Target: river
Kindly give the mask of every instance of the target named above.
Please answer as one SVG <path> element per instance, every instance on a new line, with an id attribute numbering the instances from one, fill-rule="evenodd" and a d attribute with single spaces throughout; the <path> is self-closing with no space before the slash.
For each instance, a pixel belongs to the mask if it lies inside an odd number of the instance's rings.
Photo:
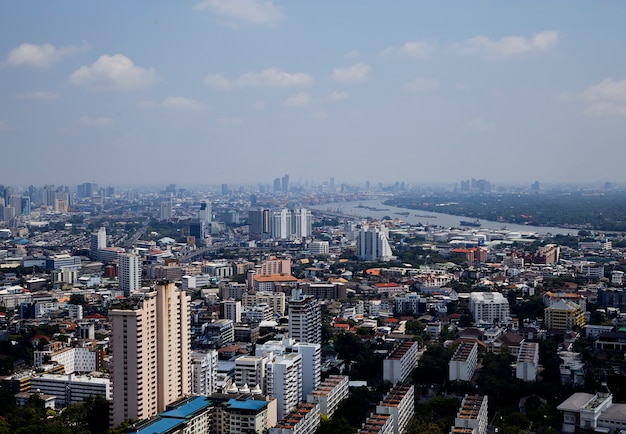
<path id="1" fill-rule="evenodd" d="M 386 205 L 379 199 L 371 200 L 335 203 L 311 206 L 310 209 L 333 212 L 343 215 L 379 219 L 386 216 L 397 218 L 410 224 L 420 224 L 430 226 L 434 225 L 447 228 L 452 227 L 460 227 L 460 220 L 473 220 L 473 219 L 461 216 L 427 211 L 409 209 Z M 570 228 L 546 227 L 514 224 L 478 219 L 483 229 L 500 230 L 504 229 L 516 232 L 532 232 L 540 234 L 567 234 L 576 235 L 579 230 Z"/>

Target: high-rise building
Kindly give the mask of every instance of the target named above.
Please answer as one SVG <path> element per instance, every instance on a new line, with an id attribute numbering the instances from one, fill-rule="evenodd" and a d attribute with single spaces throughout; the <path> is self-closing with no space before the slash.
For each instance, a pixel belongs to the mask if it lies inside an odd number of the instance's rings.
<path id="1" fill-rule="evenodd" d="M 288 303 L 289 331 L 289 337 L 298 343 L 302 343 L 321 344 L 321 309 L 317 300 L 311 296 L 303 296 L 297 289 Z"/>
<path id="2" fill-rule="evenodd" d="M 91 234 L 90 241 L 90 256 L 94 259 L 99 259 L 99 250 L 107 247 L 106 228 L 102 227 Z"/>
<path id="3" fill-rule="evenodd" d="M 298 353 L 289 353 L 283 355 L 275 356 L 267 366 L 265 378 L 266 384 L 266 393 L 277 400 L 277 415 L 280 420 L 301 402 L 302 392 L 302 356 Z"/>
<path id="4" fill-rule="evenodd" d="M 167 405 L 191 393 L 190 319 L 189 296 L 173 284 L 169 283 L 147 291 L 134 294 L 129 300 L 130 308 L 110 309 L 109 316 L 112 331 L 109 348 L 112 355 L 111 374 L 113 389 L 113 400 L 111 406 L 110 422 L 115 426 L 128 419 L 143 419 L 154 416 L 165 409 Z"/>
<path id="5" fill-rule="evenodd" d="M 132 292 L 137 291 L 141 288 L 141 275 L 142 275 L 140 259 L 136 254 L 128 253 L 122 253 L 118 255 L 119 262 L 118 271 L 118 283 L 119 289 L 123 291 L 125 296 L 129 296 Z"/>
<path id="6" fill-rule="evenodd" d="M 264 239 L 269 237 L 271 233 L 271 218 L 270 209 L 262 209 L 260 210 L 250 210 L 248 214 L 248 221 L 250 226 L 249 230 L 250 234 L 253 239 Z"/>
<path id="7" fill-rule="evenodd" d="M 233 323 L 237 323 L 241 322 L 242 310 L 242 305 L 241 301 L 237 300 L 229 299 L 231 300 L 225 300 L 220 303 L 221 318 L 226 319 L 233 321 Z"/>
<path id="8" fill-rule="evenodd" d="M 300 240 L 304 238 L 310 238 L 312 230 L 312 218 L 311 211 L 304 208 L 293 209 L 292 216 L 292 235 L 295 240 Z"/>
<path id="9" fill-rule="evenodd" d="M 282 193 L 288 193 L 290 188 L 289 181 L 289 176 L 288 174 L 284 174 L 281 181 L 281 189 Z"/>
<path id="10" fill-rule="evenodd" d="M 203 222 L 209 224 L 212 220 L 212 209 L 211 202 L 207 200 L 203 200 L 200 205 L 200 209 L 198 212 L 198 219 Z"/>
<path id="11" fill-rule="evenodd" d="M 279 210 L 272 213 L 271 237 L 276 240 L 283 240 L 291 238 L 291 230 L 292 222 L 291 224 L 292 215 L 287 208 Z"/>
<path id="12" fill-rule="evenodd" d="M 357 257 L 362 260 L 371 261 L 387 261 L 393 259 L 391 248 L 388 241 L 387 230 L 383 227 L 364 227 L 359 231 L 357 241 Z"/>
<path id="13" fill-rule="evenodd" d="M 217 350 L 210 350 L 206 352 L 191 352 L 192 376 L 192 393 L 196 395 L 209 395 L 217 391 L 217 375 L 218 355 Z"/>
<path id="14" fill-rule="evenodd" d="M 161 202 L 160 207 L 160 220 L 163 221 L 170 220 L 172 217 L 172 202 L 170 201 L 164 201 L 166 202 Z"/>

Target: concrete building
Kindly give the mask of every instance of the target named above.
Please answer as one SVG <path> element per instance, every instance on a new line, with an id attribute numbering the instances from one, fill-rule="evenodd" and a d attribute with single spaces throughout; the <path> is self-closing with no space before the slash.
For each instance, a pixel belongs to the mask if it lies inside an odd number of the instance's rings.
<path id="1" fill-rule="evenodd" d="M 284 293 L 280 292 L 276 292 L 258 291 L 260 292 L 250 291 L 252 292 L 247 292 L 242 295 L 242 306 L 248 308 L 263 304 L 268 305 L 272 311 L 281 316 L 285 314 L 286 306 L 286 297 Z"/>
<path id="2" fill-rule="evenodd" d="M 564 300 L 559 300 L 559 301 L 544 309 L 544 324 L 546 329 L 570 330 L 581 329 L 585 326 L 584 312 L 582 310 L 578 305 L 572 302 Z"/>
<path id="3" fill-rule="evenodd" d="M 411 374 L 414 368 L 417 366 L 419 345 L 418 342 L 412 341 L 407 341 L 401 343 L 390 355 L 390 356 L 383 360 L 383 380 L 391 383 L 394 385 L 405 381 Z"/>
<path id="4" fill-rule="evenodd" d="M 55 396 L 55 406 L 58 410 L 69 405 L 81 402 L 88 397 L 94 397 L 99 395 L 110 401 L 112 397 L 110 380 L 107 378 L 100 378 L 84 375 L 41 374 L 31 378 L 31 392 L 40 392 L 49 395 Z"/>
<path id="5" fill-rule="evenodd" d="M 258 385 L 261 390 L 266 390 L 265 378 L 267 369 L 267 365 L 270 360 L 268 356 L 259 355 L 255 356 L 244 356 L 240 357 L 235 360 L 235 386 L 242 387 L 246 385 L 250 388 Z"/>
<path id="6" fill-rule="evenodd" d="M 536 381 L 537 373 L 539 362 L 539 347 L 537 343 L 523 342 L 522 341 L 517 359 L 516 368 L 516 378 L 520 379 L 527 382 L 532 382 Z"/>
<path id="7" fill-rule="evenodd" d="M 217 350 L 210 350 L 206 352 L 201 352 L 195 351 L 191 352 L 192 376 L 192 393 L 195 395 L 209 395 L 217 391 L 217 377 L 218 355 Z"/>
<path id="8" fill-rule="evenodd" d="M 102 227 L 90 235 L 90 254 L 91 258 L 96 260 L 100 259 L 99 256 L 99 250 L 107 247 L 107 241 L 106 228 Z"/>
<path id="9" fill-rule="evenodd" d="M 466 395 L 461 403 L 461 407 L 455 418 L 455 423 L 450 432 L 457 433 L 488 434 L 488 397 L 481 395 Z"/>
<path id="10" fill-rule="evenodd" d="M 312 241 L 309 246 L 309 248 L 311 255 L 315 256 L 322 255 L 328 255 L 330 251 L 329 245 L 329 241 Z"/>
<path id="11" fill-rule="evenodd" d="M 357 239 L 357 257 L 362 260 L 369 261 L 388 261 L 393 259 L 392 251 L 388 241 L 387 229 L 382 226 L 378 227 L 368 227 L 366 226 L 359 231 Z"/>
<path id="12" fill-rule="evenodd" d="M 123 253 L 118 255 L 119 262 L 118 271 L 118 284 L 119 288 L 127 298 L 132 293 L 139 290 L 141 287 L 141 264 L 139 256 L 131 253 Z"/>
<path id="13" fill-rule="evenodd" d="M 331 375 L 324 381 L 315 388 L 312 392 L 307 395 L 307 402 L 319 404 L 320 408 L 320 413 L 329 418 L 331 418 L 341 401 L 348 398 L 349 394 L 349 380 L 348 376 L 335 375 Z"/>
<path id="14" fill-rule="evenodd" d="M 269 434 L 310 434 L 316 432 L 320 424 L 320 410 L 318 404 L 302 403 L 295 407 L 292 411 L 279 421 L 277 425 L 269 429 Z"/>
<path id="15" fill-rule="evenodd" d="M 308 296 L 303 297 L 299 292 L 294 291 L 294 295 L 288 302 L 289 328 L 289 337 L 297 342 L 304 343 L 321 344 L 321 309 L 317 300 L 312 297 Z"/>
<path id="16" fill-rule="evenodd" d="M 563 416 L 563 423 L 561 432 L 566 433 L 572 433 L 587 430 L 598 432 L 609 432 L 623 430 L 626 423 L 626 404 L 614 404 L 610 393 L 600 393 L 592 394 L 579 392 L 572 395 L 557 407 L 558 411 L 562 412 Z"/>
<path id="17" fill-rule="evenodd" d="M 393 434 L 393 425 L 391 415 L 387 414 L 382 414 L 372 413 L 366 420 L 363 424 L 361 428 L 357 432 L 357 434 Z"/>
<path id="18" fill-rule="evenodd" d="M 507 299 L 500 293 L 494 292 L 472 292 L 470 295 L 470 301 L 469 306 L 475 322 L 478 323 L 482 322 L 491 324 L 504 321 L 510 318 L 509 304 Z"/>
<path id="19" fill-rule="evenodd" d="M 220 303 L 220 314 L 221 318 L 230 320 L 236 323 L 240 323 L 242 319 L 242 305 L 241 301 L 233 300 L 225 300 Z"/>
<path id="20" fill-rule="evenodd" d="M 449 363 L 449 380 L 454 381 L 458 380 L 465 381 L 471 381 L 477 367 L 478 361 L 478 344 L 475 342 L 461 342 L 457 348 L 452 358 Z"/>
<path id="21" fill-rule="evenodd" d="M 376 407 L 376 414 L 387 414 L 391 416 L 394 434 L 403 434 L 410 420 L 414 414 L 414 386 L 412 385 L 396 385 Z"/>
<path id="22" fill-rule="evenodd" d="M 279 419 L 283 418 L 296 407 L 297 404 L 301 402 L 302 392 L 302 356 L 297 353 L 290 353 L 284 355 L 274 356 L 270 363 L 267 364 L 266 375 L 266 394 L 276 399 L 277 403 L 277 415 Z"/>
<path id="23" fill-rule="evenodd" d="M 191 393 L 190 297 L 170 283 L 146 291 L 137 293 L 129 301 L 127 308 L 114 308 L 109 311 L 109 320 L 111 324 L 111 334 L 109 349 L 112 356 L 111 375 L 113 386 L 113 400 L 111 408 L 111 422 L 114 427 L 126 419 L 143 419 L 157 415 L 161 411 L 169 404 Z"/>

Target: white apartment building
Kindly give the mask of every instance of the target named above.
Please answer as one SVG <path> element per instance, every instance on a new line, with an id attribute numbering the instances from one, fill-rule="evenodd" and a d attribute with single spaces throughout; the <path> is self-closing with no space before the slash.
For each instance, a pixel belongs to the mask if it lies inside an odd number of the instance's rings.
<path id="1" fill-rule="evenodd" d="M 154 416 L 164 410 L 166 406 L 180 398 L 191 394 L 190 297 L 171 282 L 137 294 L 131 298 L 132 309 L 110 309 L 111 336 L 109 347 L 112 356 L 111 373 L 113 388 L 113 398 L 111 410 L 111 423 L 114 427 L 126 419 L 143 419 Z"/>
<path id="2" fill-rule="evenodd" d="M 72 374 L 77 372 L 82 373 L 89 373 L 97 370 L 97 353 L 91 349 L 86 347 L 65 347 L 61 348 L 50 348 L 39 351 L 34 351 L 34 367 L 40 367 L 45 363 L 56 363 L 64 366 L 64 374 Z"/>
<path id="3" fill-rule="evenodd" d="M 216 350 L 210 350 L 206 352 L 191 352 L 192 376 L 192 393 L 195 395 L 209 395 L 217 391 L 217 376 L 218 354 Z"/>
<path id="4" fill-rule="evenodd" d="M 405 381 L 411 374 L 414 368 L 417 366 L 419 345 L 417 341 L 407 341 L 402 343 L 397 347 L 396 347 L 389 357 L 383 360 L 383 380 L 390 382 L 394 385 Z"/>
<path id="5" fill-rule="evenodd" d="M 393 259 L 392 251 L 388 241 L 388 236 L 386 228 L 382 226 L 378 227 L 368 227 L 366 226 L 359 231 L 357 239 L 357 257 L 362 260 L 369 261 L 388 261 Z"/>
<path id="6" fill-rule="evenodd" d="M 305 297 L 301 298 L 293 298 L 288 301 L 289 329 L 289 337 L 297 342 L 321 344 L 321 309 L 317 300 L 312 297 Z"/>
<path id="7" fill-rule="evenodd" d="M 449 380 L 454 381 L 458 380 L 465 381 L 470 381 L 474 375 L 478 362 L 478 344 L 475 342 L 461 342 L 457 348 L 452 358 L 449 363 Z"/>
<path id="8" fill-rule="evenodd" d="M 323 382 L 316 387 L 312 392 L 307 395 L 307 402 L 319 404 L 320 408 L 320 413 L 329 418 L 331 418 L 341 401 L 348 398 L 349 394 L 349 380 L 348 376 L 335 375 L 331 375 Z"/>
<path id="9" fill-rule="evenodd" d="M 320 424 L 320 409 L 318 404 L 301 403 L 282 419 L 278 423 L 276 426 L 269 429 L 269 434 L 310 434 L 315 432 L 318 428 Z"/>
<path id="10" fill-rule="evenodd" d="M 301 402 L 302 392 L 302 356 L 297 353 L 291 353 L 283 355 L 274 356 L 270 363 L 267 364 L 266 377 L 266 393 L 277 400 L 277 413 L 278 419 L 282 419 Z"/>
<path id="11" fill-rule="evenodd" d="M 241 301 L 235 300 L 226 300 L 221 302 L 222 318 L 231 320 L 235 323 L 240 323 L 242 319 L 242 305 Z"/>
<path id="12" fill-rule="evenodd" d="M 320 255 L 328 255 L 330 250 L 329 247 L 329 242 L 327 241 L 312 241 L 309 246 L 310 253 L 315 256 Z"/>
<path id="13" fill-rule="evenodd" d="M 197 274 L 195 275 L 184 275 L 181 279 L 182 283 L 182 287 L 186 289 L 197 289 L 210 286 L 212 283 L 213 276 L 209 274 Z"/>
<path id="14" fill-rule="evenodd" d="M 141 287 L 141 262 L 139 256 L 131 253 L 123 253 L 118 255 L 119 262 L 118 267 L 118 285 L 120 290 L 123 291 L 125 296 L 128 297 L 133 292 L 138 291 Z"/>
<path id="15" fill-rule="evenodd" d="M 58 409 L 81 402 L 88 397 L 94 397 L 99 395 L 110 401 L 112 399 L 111 388 L 111 384 L 109 378 L 100 378 L 83 375 L 74 375 L 42 374 L 31 378 L 31 392 L 39 391 L 47 395 L 52 395 L 56 397 L 54 406 Z"/>
<path id="16" fill-rule="evenodd" d="M 460 408 L 455 419 L 455 425 L 451 428 L 451 433 L 467 433 L 469 429 L 473 434 L 487 434 L 488 420 L 488 397 L 480 395 L 466 395 L 463 400 Z"/>
<path id="17" fill-rule="evenodd" d="M 243 322 L 254 323 L 259 323 L 265 321 L 271 321 L 273 317 L 273 311 L 270 306 L 262 302 L 261 304 L 244 308 L 243 308 L 241 317 Z"/>
<path id="18" fill-rule="evenodd" d="M 470 295 L 470 301 L 469 306 L 475 322 L 477 323 L 482 322 L 491 323 L 504 321 L 510 317 L 509 305 L 508 301 L 501 293 L 493 292 L 472 292 Z"/>
<path id="19" fill-rule="evenodd" d="M 516 378 L 520 379 L 527 382 L 532 382 L 536 381 L 537 373 L 539 362 L 539 347 L 537 343 L 527 342 L 521 342 L 520 349 L 517 359 L 516 370 Z"/>
<path id="20" fill-rule="evenodd" d="M 393 423 L 391 415 L 387 414 L 382 414 L 372 413 L 366 420 L 363 424 L 361 428 L 357 432 L 357 434 L 393 434 Z"/>
<path id="21" fill-rule="evenodd" d="M 260 356 L 244 356 L 240 357 L 235 360 L 235 382 L 236 386 L 241 387 L 247 385 L 250 389 L 258 385 L 261 390 L 265 390 L 265 379 L 269 357 L 267 356 Z"/>
<path id="22" fill-rule="evenodd" d="M 414 385 L 410 385 L 398 385 L 391 389 L 387 396 L 376 406 L 376 413 L 381 414 L 388 414 L 392 417 L 393 434 L 403 434 L 410 420 L 414 414 Z"/>
<path id="23" fill-rule="evenodd" d="M 291 339 L 283 339 L 282 341 L 272 340 L 260 345 L 256 346 L 256 356 L 269 355 L 284 355 L 290 353 L 299 353 L 301 356 L 302 376 L 302 393 L 300 400 L 305 401 L 307 397 L 315 388 L 319 386 L 321 378 L 321 344 L 299 343 Z"/>

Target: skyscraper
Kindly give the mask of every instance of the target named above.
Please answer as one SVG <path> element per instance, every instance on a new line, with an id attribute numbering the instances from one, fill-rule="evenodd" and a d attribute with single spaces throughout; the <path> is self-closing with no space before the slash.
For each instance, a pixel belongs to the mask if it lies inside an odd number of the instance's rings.
<path id="1" fill-rule="evenodd" d="M 393 257 L 391 248 L 389 244 L 386 231 L 384 227 L 366 227 L 359 230 L 357 241 L 357 257 L 362 260 L 371 261 L 375 261 L 379 260 L 386 261 L 391 260 Z"/>
<path id="2" fill-rule="evenodd" d="M 292 298 L 288 301 L 289 335 L 296 343 L 302 343 L 321 344 L 321 309 L 317 300 L 311 296 L 303 296 L 299 290 L 295 290 Z"/>
<path id="3" fill-rule="evenodd" d="M 207 200 L 205 200 L 201 202 L 200 209 L 198 212 L 198 219 L 204 222 L 205 223 L 210 223 L 212 219 L 212 211 L 211 202 Z"/>
<path id="4" fill-rule="evenodd" d="M 90 256 L 94 259 L 99 259 L 99 255 L 98 251 L 107 247 L 106 230 L 105 226 L 101 228 L 91 234 L 90 241 Z"/>
<path id="5" fill-rule="evenodd" d="M 287 208 L 278 211 L 274 211 L 272 215 L 271 235 L 273 239 L 278 240 L 290 239 L 291 235 L 291 221 L 292 215 Z"/>
<path id="6" fill-rule="evenodd" d="M 304 208 L 297 208 L 292 211 L 292 235 L 293 239 L 298 240 L 305 238 L 310 238 L 312 230 L 312 218 L 311 211 Z"/>
<path id="7" fill-rule="evenodd" d="M 284 174 L 281 181 L 281 189 L 282 193 L 288 193 L 290 188 L 289 181 L 289 176 L 288 174 Z"/>
<path id="8" fill-rule="evenodd" d="M 189 296 L 170 282 L 144 292 L 136 293 L 129 299 L 129 307 L 109 310 L 109 315 L 112 331 L 109 346 L 112 357 L 111 372 L 113 396 L 110 418 L 111 424 L 115 426 L 128 419 L 145 419 L 165 410 L 165 406 L 180 398 L 191 394 L 190 322 Z"/>
<path id="9" fill-rule="evenodd" d="M 118 273 L 118 283 L 119 289 L 123 291 L 124 295 L 128 297 L 131 293 L 140 289 L 141 287 L 141 266 L 139 257 L 137 255 L 130 253 L 122 253 L 118 255 L 119 260 Z"/>
<path id="10" fill-rule="evenodd" d="M 172 203 L 171 201 L 167 201 L 165 202 L 161 202 L 160 207 L 160 220 L 163 221 L 170 220 L 172 217 Z"/>

